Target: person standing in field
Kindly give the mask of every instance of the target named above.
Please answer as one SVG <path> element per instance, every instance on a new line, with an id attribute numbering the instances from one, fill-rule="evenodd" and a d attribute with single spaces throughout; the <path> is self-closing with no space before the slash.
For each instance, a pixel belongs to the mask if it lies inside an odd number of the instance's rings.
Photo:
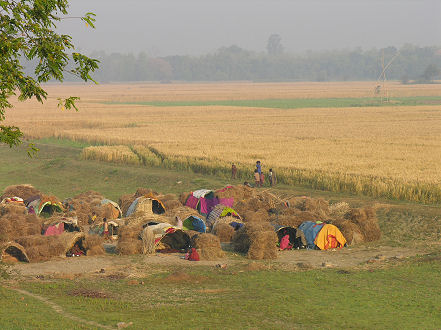
<path id="1" fill-rule="evenodd" d="M 262 172 L 261 166 L 261 162 L 259 161 L 257 161 L 256 164 L 256 169 L 259 174 L 259 186 L 262 186 L 264 182 L 264 176 Z"/>
<path id="2" fill-rule="evenodd" d="M 254 171 L 255 187 L 260 187 L 260 176 L 258 172 L 258 169 L 255 169 Z"/>
<path id="3" fill-rule="evenodd" d="M 235 179 L 236 179 L 237 173 L 237 168 L 235 164 L 233 162 L 232 167 L 232 177 L 230 178 Z"/>
<path id="4" fill-rule="evenodd" d="M 269 181 L 271 187 L 277 183 L 277 180 L 276 175 L 271 168 L 269 171 L 268 177 Z"/>

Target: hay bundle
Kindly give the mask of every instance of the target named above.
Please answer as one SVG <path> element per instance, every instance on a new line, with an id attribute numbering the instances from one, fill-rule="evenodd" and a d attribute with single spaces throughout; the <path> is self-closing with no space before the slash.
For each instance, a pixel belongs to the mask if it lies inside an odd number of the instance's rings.
<path id="1" fill-rule="evenodd" d="M 221 192 L 219 191 L 215 192 L 215 195 L 219 198 L 234 198 L 234 203 L 253 197 L 256 191 L 252 188 L 244 185 L 236 185 Z"/>
<path id="2" fill-rule="evenodd" d="M 303 204 L 299 208 L 303 211 L 308 211 L 318 215 L 319 216 L 323 218 L 327 218 L 329 215 L 329 202 L 321 198 L 315 199 L 307 197 L 303 199 Z"/>
<path id="3" fill-rule="evenodd" d="M 123 217 L 125 216 L 128 210 L 128 209 L 135 199 L 134 195 L 132 194 L 125 194 L 120 197 L 118 203 L 120 206 L 122 213 Z"/>
<path id="4" fill-rule="evenodd" d="M 27 255 L 25 248 L 19 244 L 15 242 L 8 242 L 6 243 L 0 244 L 0 261 L 7 263 L 13 263 L 21 261 L 22 262 L 29 262 L 29 258 Z"/>
<path id="5" fill-rule="evenodd" d="M 219 238 L 220 242 L 231 242 L 233 236 L 235 231 L 233 227 L 227 223 L 218 223 L 216 222 L 211 233 L 217 236 Z"/>
<path id="6" fill-rule="evenodd" d="M 19 197 L 25 200 L 33 196 L 37 195 L 41 195 L 41 192 L 29 184 L 23 184 L 19 185 L 13 185 L 6 187 L 3 193 L 0 198 L 0 201 L 4 199 L 4 198 L 15 197 Z"/>
<path id="7" fill-rule="evenodd" d="M 65 233 L 54 236 L 48 236 L 36 235 L 21 237 L 15 241 L 24 247 L 31 262 L 44 261 L 48 260 L 54 257 L 65 257 L 68 252 L 77 244 L 82 247 L 82 242 L 84 239 L 84 233 Z"/>
<path id="8" fill-rule="evenodd" d="M 157 198 L 155 197 L 159 194 L 151 189 L 147 188 L 138 188 L 135 193 L 134 195 L 134 199 L 138 198 L 139 197 L 144 196 L 152 198 Z"/>
<path id="9" fill-rule="evenodd" d="M 362 208 L 352 209 L 349 213 L 349 219 L 360 227 L 361 232 L 363 235 L 364 241 L 369 242 L 377 240 L 381 238 L 381 231 L 379 226 L 377 217 L 374 209 L 370 207 Z"/>
<path id="10" fill-rule="evenodd" d="M 348 245 L 360 243 L 364 242 L 364 238 L 360 228 L 357 224 L 349 220 L 334 220 L 336 221 L 332 221 L 332 224 L 336 226 L 341 232 L 347 241 Z"/>
<path id="11" fill-rule="evenodd" d="M 86 250 L 86 256 L 104 255 L 105 253 L 104 246 L 103 248 L 104 239 L 102 236 L 96 235 L 86 235 L 83 244 L 84 249 Z"/>
<path id="12" fill-rule="evenodd" d="M 42 227 L 42 223 L 40 219 L 36 215 L 32 214 L 27 214 L 27 210 L 24 206 L 10 204 L 6 205 L 0 206 L 0 242 L 13 241 L 18 238 L 25 236 L 32 235 L 41 234 Z"/>
<path id="13" fill-rule="evenodd" d="M 146 226 L 142 231 L 141 235 L 142 243 L 142 253 L 145 254 L 153 254 L 155 251 L 155 236 L 153 230 L 149 227 L 151 226 Z"/>
<path id="14" fill-rule="evenodd" d="M 335 218 L 344 218 L 350 211 L 350 207 L 348 203 L 346 202 L 338 202 L 340 203 L 336 203 L 329 206 L 329 213 L 330 217 Z"/>
<path id="15" fill-rule="evenodd" d="M 164 215 L 170 218 L 172 218 L 179 217 L 182 221 L 189 217 L 189 216 L 193 216 L 200 217 L 200 215 L 198 211 L 189 207 L 185 206 L 181 206 L 173 209 L 166 209 L 166 211 Z"/>
<path id="16" fill-rule="evenodd" d="M 160 194 L 162 195 L 158 195 L 157 198 L 157 199 L 161 200 L 164 204 L 164 202 L 173 200 L 175 201 L 179 201 L 177 196 L 174 194 Z"/>
<path id="17" fill-rule="evenodd" d="M 273 227 L 267 223 L 256 223 L 247 223 L 233 235 L 233 246 L 236 251 L 244 253 L 247 253 L 247 257 L 251 259 L 273 259 L 277 258 L 277 245 L 278 239 Z"/>
<path id="18" fill-rule="evenodd" d="M 271 218 L 267 211 L 264 209 L 260 209 L 256 211 L 249 210 L 242 213 L 242 217 L 245 223 L 246 222 L 269 222 Z"/>
<path id="19" fill-rule="evenodd" d="M 190 192 L 183 192 L 185 193 L 181 193 L 179 197 L 179 201 L 180 201 L 182 205 L 186 205 L 185 204 L 188 198 L 192 193 Z"/>
<path id="20" fill-rule="evenodd" d="M 97 192 L 93 191 L 88 191 L 73 197 L 66 202 L 70 206 L 72 206 L 77 215 L 78 219 L 78 224 L 81 226 L 87 225 L 90 217 L 92 216 L 92 212 L 95 212 L 97 216 L 95 221 L 100 221 L 104 218 L 103 213 L 103 209 L 101 204 L 101 200 L 103 200 L 104 196 Z"/>
<path id="21" fill-rule="evenodd" d="M 219 238 L 217 236 L 207 233 L 200 234 L 192 236 L 192 245 L 197 251 L 202 261 L 203 260 L 216 260 L 225 257 L 225 253 L 222 251 Z"/>
<path id="22" fill-rule="evenodd" d="M 123 226 L 119 228 L 119 237 L 117 247 L 117 252 L 122 255 L 129 255 L 138 254 L 142 253 L 143 248 L 142 244 L 142 240 L 140 238 L 140 234 L 143 229 L 141 224 L 136 225 L 129 225 Z"/>
<path id="23" fill-rule="evenodd" d="M 172 200 L 174 199 L 170 200 L 162 201 L 164 205 L 166 210 L 170 210 L 178 208 L 183 206 L 181 202 L 178 200 Z"/>

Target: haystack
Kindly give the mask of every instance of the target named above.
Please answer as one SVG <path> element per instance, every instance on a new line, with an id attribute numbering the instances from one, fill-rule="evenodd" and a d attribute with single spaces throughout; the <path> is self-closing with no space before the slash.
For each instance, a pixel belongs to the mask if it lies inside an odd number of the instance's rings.
<path id="1" fill-rule="evenodd" d="M 374 209 L 370 207 L 360 208 L 352 209 L 349 213 L 348 217 L 352 222 L 356 223 L 359 227 L 364 239 L 364 241 L 369 242 L 377 240 L 381 238 L 381 232 L 376 215 L 376 213 Z"/>
<path id="2" fill-rule="evenodd" d="M 348 203 L 346 202 L 339 202 L 329 206 L 329 213 L 330 217 L 335 218 L 345 218 L 346 216 L 350 211 L 350 207 Z"/>
<path id="3" fill-rule="evenodd" d="M 29 258 L 27 255 L 25 248 L 19 244 L 15 242 L 10 241 L 10 242 L 0 244 L 0 261 L 7 263 L 13 263 L 21 261 L 22 262 L 29 262 Z"/>
<path id="4" fill-rule="evenodd" d="M 125 216 L 127 212 L 128 209 L 135 199 L 136 199 L 133 194 L 125 194 L 120 197 L 118 203 L 120 206 L 123 216 Z"/>
<path id="5" fill-rule="evenodd" d="M 31 262 L 45 261 L 55 257 L 66 257 L 66 254 L 76 245 L 83 249 L 83 242 L 85 235 L 84 233 L 69 233 L 65 232 L 64 234 L 53 236 L 47 236 L 37 235 L 27 236 L 16 239 L 16 242 L 24 247 Z"/>
<path id="6" fill-rule="evenodd" d="M 166 211 L 164 215 L 165 216 L 169 218 L 174 219 L 178 216 L 182 221 L 184 220 L 190 216 L 195 216 L 200 217 L 200 215 L 198 211 L 189 207 L 185 206 L 181 206 L 173 209 L 166 209 Z M 172 224 L 176 224 L 173 221 Z"/>
<path id="7" fill-rule="evenodd" d="M 247 199 L 251 198 L 256 192 L 257 191 L 252 188 L 244 185 L 235 185 L 237 186 L 232 186 L 222 191 L 216 191 L 215 194 L 218 198 L 234 198 L 235 203 Z"/>
<path id="8" fill-rule="evenodd" d="M 215 225 L 212 230 L 212 234 L 217 236 L 222 243 L 227 242 L 231 242 L 233 236 L 235 231 L 233 227 L 227 223 L 222 223 L 216 224 L 215 222 Z"/>
<path id="9" fill-rule="evenodd" d="M 139 197 L 144 196 L 155 198 L 156 198 L 159 194 L 151 189 L 147 188 L 138 188 L 135 193 L 134 196 L 135 199 Z"/>
<path id="10" fill-rule="evenodd" d="M 183 206 L 181 202 L 179 200 L 175 200 L 171 199 L 172 200 L 166 200 L 164 201 L 162 200 L 166 210 L 170 210 L 182 207 Z"/>
<path id="11" fill-rule="evenodd" d="M 69 210 L 69 206 L 73 207 L 75 211 L 78 218 L 78 224 L 81 226 L 87 225 L 90 217 L 94 211 L 97 216 L 96 220 L 101 221 L 103 218 L 103 210 L 101 204 L 101 200 L 103 200 L 104 196 L 97 192 L 93 191 L 89 191 L 78 195 L 64 202 L 68 205 L 67 209 Z"/>
<path id="12" fill-rule="evenodd" d="M 145 254 L 153 254 L 155 251 L 155 235 L 153 231 L 150 226 L 146 226 L 142 231 L 141 233 L 142 245 L 142 253 Z"/>
<path id="13" fill-rule="evenodd" d="M 332 221 L 332 224 L 336 226 L 341 232 L 346 239 L 348 245 L 360 243 L 364 242 L 364 237 L 358 224 L 346 219 L 339 219 Z"/>
<path id="14" fill-rule="evenodd" d="M 0 242 L 14 241 L 14 240 L 23 236 L 41 234 L 42 227 L 42 223 L 40 219 L 35 215 L 31 214 L 27 214 L 26 208 L 18 205 L 9 204 L 0 206 Z"/>
<path id="15" fill-rule="evenodd" d="M 138 224 L 136 225 L 131 225 L 121 226 L 119 229 L 119 237 L 117 247 L 117 252 L 122 255 L 129 255 L 138 254 L 142 253 L 143 249 L 142 239 L 141 241 L 140 235 L 143 229 L 142 224 Z"/>
<path id="16" fill-rule="evenodd" d="M 196 248 L 201 260 L 216 260 L 225 257 L 225 253 L 222 251 L 219 238 L 217 236 L 207 233 L 200 233 L 192 237 L 192 247 Z"/>
<path id="17" fill-rule="evenodd" d="M 247 257 L 251 259 L 273 259 L 277 258 L 277 245 L 278 239 L 273 227 L 270 224 L 262 222 L 259 223 L 255 222 L 247 223 L 233 235 L 233 246 L 236 251 L 244 253 L 247 253 Z"/>
<path id="18" fill-rule="evenodd" d="M 251 210 L 241 213 L 243 218 L 244 222 L 248 223 L 249 222 L 269 222 L 270 220 L 270 216 L 267 211 L 268 210 L 262 209 L 258 209 L 257 211 L 253 211 Z"/>
<path id="19" fill-rule="evenodd" d="M 96 235 L 86 235 L 83 244 L 84 249 L 86 250 L 86 256 L 104 255 L 105 253 L 104 246 L 103 248 L 104 239 L 102 236 Z"/>
<path id="20" fill-rule="evenodd" d="M 0 201 L 4 199 L 4 198 L 13 197 L 19 197 L 25 200 L 33 196 L 37 195 L 41 195 L 40 191 L 29 184 L 23 184 L 19 185 L 13 185 L 6 187 L 3 193 L 0 198 Z"/>

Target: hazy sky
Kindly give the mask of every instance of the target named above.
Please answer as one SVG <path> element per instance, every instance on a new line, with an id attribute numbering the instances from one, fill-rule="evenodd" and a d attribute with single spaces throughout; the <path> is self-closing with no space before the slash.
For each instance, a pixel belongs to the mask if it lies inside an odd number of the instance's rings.
<path id="1" fill-rule="evenodd" d="M 211 52 L 220 47 L 234 44 L 249 50 L 264 51 L 268 37 L 274 33 L 279 34 L 286 50 L 290 52 L 301 52 L 307 50 L 339 49 L 361 47 L 365 49 L 393 45 L 398 47 L 406 43 L 410 43 L 421 46 L 434 45 L 441 45 L 441 0 L 230 0 L 70 0 L 70 16 L 81 15 L 90 11 L 96 14 L 96 30 L 86 28 L 85 24 L 74 19 L 64 20 L 60 30 L 73 36 L 75 44 L 84 52 L 103 50 L 107 52 L 136 53 L 143 51 L 157 56 L 190 54 L 197 55 Z"/>

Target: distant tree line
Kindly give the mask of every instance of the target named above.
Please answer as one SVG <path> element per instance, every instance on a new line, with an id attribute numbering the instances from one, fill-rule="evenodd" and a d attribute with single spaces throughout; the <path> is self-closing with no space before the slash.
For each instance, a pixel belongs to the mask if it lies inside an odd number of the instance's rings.
<path id="1" fill-rule="evenodd" d="M 199 56 L 179 56 L 151 57 L 144 53 L 136 54 L 128 54 L 97 52 L 91 53 L 90 57 L 100 60 L 100 70 L 94 74 L 94 78 L 100 82 L 135 81 L 159 81 L 163 82 L 178 81 L 235 81 L 239 80 L 260 81 L 335 81 L 358 80 L 377 80 L 382 72 L 382 62 L 387 63 L 396 56 L 393 62 L 388 68 L 386 74 L 387 79 L 400 80 L 404 83 L 423 82 L 430 82 L 440 78 L 441 58 L 440 47 L 420 47 L 412 45 L 404 45 L 399 49 L 392 47 L 377 49 L 363 50 L 359 48 L 351 50 L 327 51 L 311 51 L 301 54 L 292 54 L 283 52 L 283 48 L 277 36 L 271 36 L 268 41 L 267 52 L 255 52 L 246 50 L 237 46 L 223 47 L 212 53 Z"/>

